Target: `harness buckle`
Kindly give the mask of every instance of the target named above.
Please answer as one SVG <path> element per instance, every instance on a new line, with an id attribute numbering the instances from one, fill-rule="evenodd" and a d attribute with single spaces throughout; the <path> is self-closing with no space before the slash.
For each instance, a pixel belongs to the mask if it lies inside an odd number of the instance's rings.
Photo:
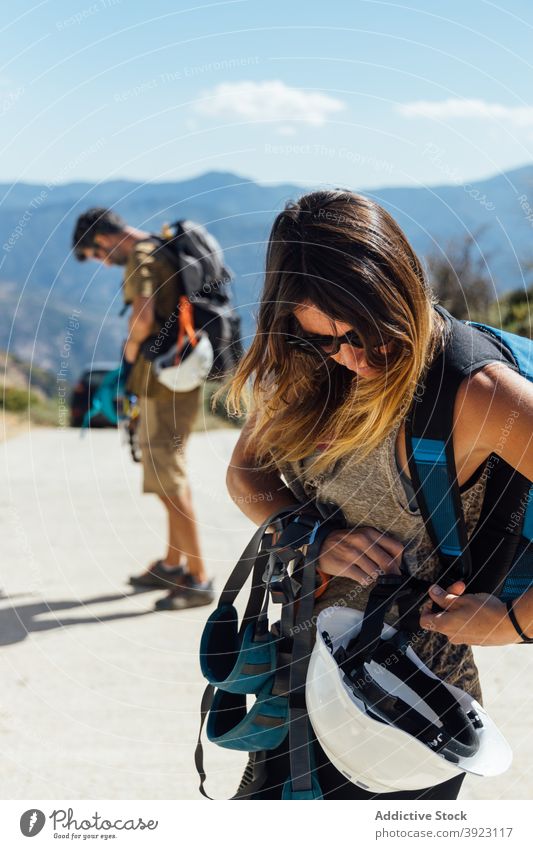
<path id="1" fill-rule="evenodd" d="M 267 567 L 263 575 L 262 579 L 267 588 L 270 593 L 273 603 L 289 603 L 294 601 L 295 595 L 292 581 L 288 571 L 288 564 L 296 559 L 298 553 L 292 552 L 288 553 L 287 549 L 274 547 L 270 552 Z M 284 554 L 283 559 L 280 555 Z"/>

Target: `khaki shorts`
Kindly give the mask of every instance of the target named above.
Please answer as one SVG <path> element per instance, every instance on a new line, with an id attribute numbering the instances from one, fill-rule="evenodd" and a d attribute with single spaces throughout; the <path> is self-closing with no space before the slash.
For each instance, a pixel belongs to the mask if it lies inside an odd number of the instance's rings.
<path id="1" fill-rule="evenodd" d="M 139 398 L 140 412 L 139 441 L 142 452 L 142 462 L 144 475 L 142 491 L 168 497 L 182 494 L 187 481 L 185 457 L 185 447 L 199 408 L 201 387 L 186 393 L 173 393 L 171 400 L 162 400 L 151 398 Z"/>

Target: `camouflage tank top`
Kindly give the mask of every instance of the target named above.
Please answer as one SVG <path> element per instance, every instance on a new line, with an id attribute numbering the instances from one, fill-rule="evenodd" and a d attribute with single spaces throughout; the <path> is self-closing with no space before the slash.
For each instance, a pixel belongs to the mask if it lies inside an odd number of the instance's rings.
<path id="1" fill-rule="evenodd" d="M 283 466 L 279 470 L 296 498 L 301 502 L 315 501 L 332 505 L 342 511 L 349 527 L 370 526 L 395 537 L 405 546 L 404 556 L 412 575 L 432 581 L 437 581 L 441 567 L 419 509 L 410 509 L 413 505 L 399 472 L 396 460 L 396 439 L 400 424 L 364 459 L 359 459 L 357 451 L 348 454 L 327 471 L 312 474 L 312 456 L 301 462 Z M 479 679 L 471 648 L 465 645 L 451 645 L 443 634 L 421 630 L 415 636 L 413 646 L 420 657 L 432 671 L 442 679 L 465 690 L 481 702 L 482 697 Z M 315 614 L 332 605 L 348 606 L 361 610 L 365 608 L 370 590 L 347 578 L 332 577 L 326 590 L 316 603 Z M 486 482 L 486 475 L 483 467 L 474 483 L 468 482 L 461 495 L 469 537 L 479 518 Z M 399 612 L 393 607 L 385 619 L 389 624 L 394 625 Z"/>

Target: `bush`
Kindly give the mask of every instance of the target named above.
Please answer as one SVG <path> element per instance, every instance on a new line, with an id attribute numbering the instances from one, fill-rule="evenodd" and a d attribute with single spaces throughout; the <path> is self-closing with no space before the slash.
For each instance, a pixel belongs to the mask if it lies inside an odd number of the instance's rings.
<path id="1" fill-rule="evenodd" d="M 11 412 L 21 412 L 27 410 L 29 405 L 33 406 L 39 402 L 35 395 L 27 390 L 13 387 L 7 387 L 3 386 L 0 390 L 0 407 Z"/>

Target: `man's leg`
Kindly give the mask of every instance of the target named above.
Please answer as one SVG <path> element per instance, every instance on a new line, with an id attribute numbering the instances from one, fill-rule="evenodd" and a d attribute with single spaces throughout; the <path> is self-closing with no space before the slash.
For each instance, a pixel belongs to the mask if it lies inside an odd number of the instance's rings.
<path id="1" fill-rule="evenodd" d="M 189 435 L 197 413 L 200 399 L 200 389 L 174 396 L 170 394 L 167 400 L 140 398 L 140 419 L 139 438 L 142 454 L 143 478 L 143 492 L 157 495 L 165 507 L 168 525 L 168 542 L 166 556 L 154 562 L 144 574 L 130 577 L 130 584 L 142 589 L 174 589 L 184 575 L 192 577 L 194 583 L 203 583 L 205 573 L 201 555 L 197 528 L 187 476 L 185 460 L 185 450 Z"/>
<path id="2" fill-rule="evenodd" d="M 186 569 L 198 583 L 206 582 L 207 578 L 201 552 L 197 524 L 194 512 L 190 488 L 187 482 L 182 487 L 180 493 L 170 497 L 166 495 L 159 496 L 167 511 L 168 521 L 168 547 L 164 565 L 172 567 L 180 566 L 185 556 L 186 559 Z"/>
<path id="3" fill-rule="evenodd" d="M 172 586 L 167 595 L 157 601 L 155 607 L 159 610 L 178 610 L 211 604 L 215 599 L 212 581 L 208 579 L 201 555 L 197 523 L 195 517 L 189 484 L 183 480 L 178 491 L 172 498 L 167 495 L 160 497 L 167 511 L 169 536 L 166 566 L 175 569 L 185 556 L 187 565 L 172 578 Z"/>

